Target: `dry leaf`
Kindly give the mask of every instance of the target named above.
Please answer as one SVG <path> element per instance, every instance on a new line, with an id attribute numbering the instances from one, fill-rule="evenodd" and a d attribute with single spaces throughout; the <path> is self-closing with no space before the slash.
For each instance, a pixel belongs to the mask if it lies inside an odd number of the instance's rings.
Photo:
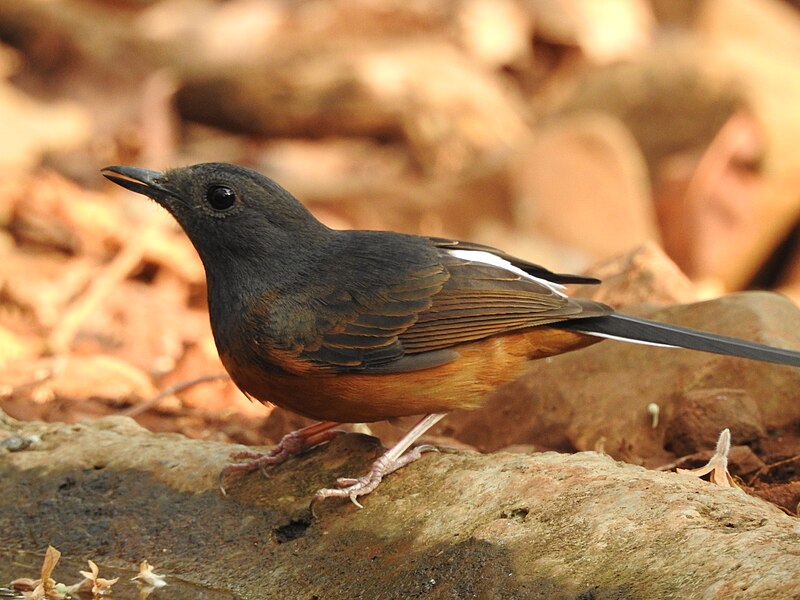
<path id="1" fill-rule="evenodd" d="M 723 487 L 738 487 L 728 471 L 728 456 L 731 444 L 730 437 L 730 430 L 726 428 L 720 434 L 717 444 L 715 453 L 706 465 L 702 467 L 694 469 L 684 469 L 678 468 L 677 472 L 683 474 L 687 474 L 701 477 L 707 474 L 711 474 L 711 482 Z"/>

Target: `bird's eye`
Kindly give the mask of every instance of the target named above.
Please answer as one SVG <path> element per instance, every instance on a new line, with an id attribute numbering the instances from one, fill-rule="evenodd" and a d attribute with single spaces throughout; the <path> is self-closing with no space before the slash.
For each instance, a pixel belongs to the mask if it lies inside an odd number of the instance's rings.
<path id="1" fill-rule="evenodd" d="M 236 200 L 235 192 L 230 188 L 226 186 L 214 186 L 209 188 L 206 194 L 206 198 L 209 204 L 214 210 L 221 211 L 227 210 L 233 206 Z"/>

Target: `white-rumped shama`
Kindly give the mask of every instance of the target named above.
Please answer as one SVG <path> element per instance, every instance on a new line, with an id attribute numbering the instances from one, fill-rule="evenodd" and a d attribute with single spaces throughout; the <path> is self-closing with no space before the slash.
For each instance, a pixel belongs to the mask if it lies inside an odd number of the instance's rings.
<path id="1" fill-rule="evenodd" d="M 426 415 L 401 441 L 378 459 L 364 478 L 338 480 L 336 488 L 320 490 L 314 498 L 347 497 L 360 507 L 357 498 L 372 491 L 385 475 L 416 459 L 427 447 L 408 448 L 449 410 L 479 406 L 490 391 L 518 376 L 527 361 L 575 350 L 606 338 L 699 350 L 800 367 L 800 353 L 619 314 L 605 304 L 566 296 L 562 283 L 599 283 L 596 279 L 555 273 L 482 244 L 380 231 L 332 230 L 321 223 L 286 190 L 257 172 L 231 164 L 207 163 L 161 172 L 126 166 L 110 166 L 101 171 L 110 181 L 154 199 L 174 216 L 193 243 L 206 269 L 211 327 L 222 362 L 237 386 L 247 395 L 322 421 L 287 435 L 272 452 L 239 454 L 250 461 L 230 465 L 221 473 L 254 470 L 331 439 L 339 423 L 369 422 L 411 415 Z"/>

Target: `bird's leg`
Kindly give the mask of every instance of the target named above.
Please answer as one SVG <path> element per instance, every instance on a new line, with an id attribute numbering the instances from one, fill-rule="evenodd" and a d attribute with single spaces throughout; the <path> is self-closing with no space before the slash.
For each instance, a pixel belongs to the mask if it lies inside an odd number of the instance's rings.
<path id="1" fill-rule="evenodd" d="M 266 466 L 280 464 L 292 456 L 332 439 L 343 432 L 332 428 L 341 424 L 338 422 L 327 421 L 314 424 L 286 434 L 276 446 L 267 452 L 256 452 L 246 451 L 235 454 L 233 458 L 244 462 L 233 463 L 223 468 L 218 475 L 218 483 L 220 491 L 225 495 L 225 490 L 222 484 L 223 480 L 229 473 L 243 471 L 247 472 L 258 469 L 266 474 L 264 470 Z"/>
<path id="2" fill-rule="evenodd" d="M 312 507 L 315 502 L 332 497 L 348 498 L 359 508 L 364 508 L 356 499 L 373 491 L 380 483 L 383 477 L 418 459 L 423 452 L 435 450 L 435 447 L 428 445 L 419 446 L 407 452 L 408 448 L 423 434 L 446 415 L 443 413 L 437 413 L 426 416 L 416 425 L 394 446 L 386 452 L 374 462 L 369 472 L 364 476 L 357 479 L 353 478 L 341 478 L 337 480 L 337 488 L 319 490 L 312 500 Z"/>

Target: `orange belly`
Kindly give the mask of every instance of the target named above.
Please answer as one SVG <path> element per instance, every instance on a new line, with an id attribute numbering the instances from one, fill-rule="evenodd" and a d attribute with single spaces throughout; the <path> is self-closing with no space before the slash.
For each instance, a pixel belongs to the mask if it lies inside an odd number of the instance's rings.
<path id="1" fill-rule="evenodd" d="M 455 347 L 460 357 L 446 365 L 418 371 L 394 374 L 338 374 L 314 372 L 296 374 L 283 371 L 266 372 L 254 365 L 244 364 L 233 353 L 222 356 L 223 362 L 237 385 L 249 395 L 259 400 L 272 403 L 302 415 L 323 421 L 352 422 L 370 422 L 405 416 L 444 412 L 460 408 L 474 408 L 480 406 L 487 395 L 499 386 L 518 377 L 528 361 L 554 355 L 595 343 L 601 339 L 572 332 L 546 328 L 535 328 L 493 337 Z"/>

